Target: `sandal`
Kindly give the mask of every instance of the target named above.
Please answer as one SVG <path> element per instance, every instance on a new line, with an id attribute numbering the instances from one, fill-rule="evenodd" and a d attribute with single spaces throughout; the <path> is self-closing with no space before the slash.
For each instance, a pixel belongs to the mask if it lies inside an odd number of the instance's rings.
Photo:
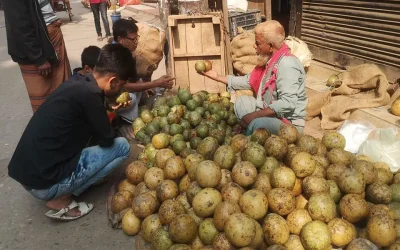
<path id="1" fill-rule="evenodd" d="M 49 218 L 56 220 L 63 221 L 70 221 L 75 220 L 84 216 L 91 212 L 93 209 L 93 204 L 83 202 L 79 202 L 79 203 L 73 200 L 72 201 L 68 207 L 62 208 L 62 209 L 58 211 L 54 210 L 49 210 L 45 215 Z M 74 208 L 78 208 L 78 209 L 81 213 L 81 215 L 75 217 L 66 215 L 67 212 Z"/>
<path id="2" fill-rule="evenodd" d="M 102 41 L 103 40 L 102 36 L 98 36 L 97 41 Z"/>

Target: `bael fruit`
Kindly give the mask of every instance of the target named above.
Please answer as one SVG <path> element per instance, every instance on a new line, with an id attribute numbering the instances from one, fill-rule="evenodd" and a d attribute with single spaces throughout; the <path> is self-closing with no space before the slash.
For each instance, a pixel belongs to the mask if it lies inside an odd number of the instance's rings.
<path id="1" fill-rule="evenodd" d="M 197 61 L 195 64 L 195 68 L 198 73 L 202 73 L 206 71 L 206 66 L 205 61 L 201 60 L 202 61 Z"/>
<path id="2" fill-rule="evenodd" d="M 116 100 L 116 101 L 118 104 L 125 103 L 131 100 L 131 98 L 128 92 L 124 92 L 120 94 Z"/>

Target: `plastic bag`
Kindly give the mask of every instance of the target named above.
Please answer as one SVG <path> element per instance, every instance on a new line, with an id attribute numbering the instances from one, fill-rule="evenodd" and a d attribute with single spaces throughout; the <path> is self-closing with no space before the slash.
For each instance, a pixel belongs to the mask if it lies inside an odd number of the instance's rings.
<path id="1" fill-rule="evenodd" d="M 350 121 L 346 120 L 341 127 L 338 132 L 344 136 L 346 141 L 346 143 L 345 150 L 350 152 L 353 153 L 358 153 L 360 147 L 363 142 L 367 139 L 369 135 L 375 128 L 374 126 L 370 124 L 357 121 Z"/>
<path id="2" fill-rule="evenodd" d="M 246 12 L 248 8 L 248 4 L 247 0 L 227 0 L 228 10 L 239 11 L 241 11 Z"/>
<path id="3" fill-rule="evenodd" d="M 295 37 L 289 36 L 285 39 L 285 42 L 289 47 L 291 49 L 291 53 L 297 57 L 303 65 L 305 67 L 309 67 L 313 58 L 313 55 L 305 42 Z"/>
<path id="4" fill-rule="evenodd" d="M 400 133 L 399 129 L 391 127 L 392 128 L 382 128 L 373 130 L 369 135 L 367 140 L 361 145 L 359 150 L 359 154 L 366 155 L 373 161 L 385 162 L 389 165 L 392 172 L 396 172 L 400 167 Z"/>

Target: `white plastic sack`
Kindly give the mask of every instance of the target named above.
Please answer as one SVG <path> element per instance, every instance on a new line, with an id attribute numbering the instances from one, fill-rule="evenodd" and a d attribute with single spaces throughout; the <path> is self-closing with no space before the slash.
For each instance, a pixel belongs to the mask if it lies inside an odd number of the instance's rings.
<path id="1" fill-rule="evenodd" d="M 359 154 L 366 155 L 373 161 L 385 162 L 389 165 L 392 172 L 397 172 L 400 167 L 400 134 L 398 129 L 394 128 L 382 128 L 373 130 L 369 135 L 367 140 L 361 145 L 359 150 Z"/>
<path id="2" fill-rule="evenodd" d="M 235 11 L 240 11 L 247 12 L 248 7 L 248 3 L 247 0 L 227 0 L 228 8 L 228 10 Z"/>
<path id="3" fill-rule="evenodd" d="M 313 56 L 306 43 L 303 41 L 295 37 L 289 36 L 285 39 L 285 42 L 289 47 L 291 49 L 291 53 L 297 57 L 303 65 L 305 67 L 309 67 L 313 58 Z"/>
<path id="4" fill-rule="evenodd" d="M 373 125 L 356 121 L 350 121 L 346 120 L 341 127 L 338 132 L 344 136 L 346 141 L 346 143 L 345 150 L 355 154 L 358 153 L 360 147 L 362 143 L 366 141 L 369 135 L 375 128 Z"/>

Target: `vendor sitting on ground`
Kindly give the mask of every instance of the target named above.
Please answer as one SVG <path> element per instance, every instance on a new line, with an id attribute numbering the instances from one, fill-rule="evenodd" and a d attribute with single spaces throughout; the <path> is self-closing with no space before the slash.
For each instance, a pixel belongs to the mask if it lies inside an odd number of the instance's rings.
<path id="1" fill-rule="evenodd" d="M 235 90 L 252 89 L 256 96 L 240 96 L 235 103 L 235 110 L 236 114 L 240 120 L 239 124 L 246 129 L 246 134 L 248 135 L 258 128 L 267 128 L 272 134 L 277 134 L 282 123 L 291 123 L 300 131 L 304 130 L 306 112 L 307 98 L 305 90 L 305 72 L 301 63 L 298 58 L 291 54 L 289 48 L 285 43 L 285 34 L 283 26 L 278 21 L 266 21 L 256 26 L 255 31 L 255 43 L 254 47 L 260 60 L 259 65 L 248 75 L 239 77 L 231 76 L 221 76 L 212 70 L 204 73 L 205 76 L 228 85 L 228 90 Z"/>
<path id="2" fill-rule="evenodd" d="M 81 58 L 81 63 L 82 67 L 76 68 L 73 71 L 73 75 L 70 77 L 78 77 L 85 76 L 93 72 L 93 70 L 95 66 L 101 50 L 99 47 L 95 46 L 90 46 L 86 48 L 82 51 Z"/>
<path id="3" fill-rule="evenodd" d="M 116 138 L 108 119 L 104 105 L 104 98 L 117 96 L 128 79 L 132 76 L 133 58 L 127 49 L 120 45 L 113 45 L 109 44 L 102 49 L 93 74 L 69 80 L 61 84 L 45 101 L 31 119 L 20 140 L 8 167 L 10 177 L 21 183 L 26 190 L 38 199 L 47 201 L 46 206 L 50 209 L 45 216 L 59 220 L 74 220 L 88 213 L 93 209 L 93 205 L 83 202 L 78 203 L 73 200 L 72 195 L 78 196 L 85 190 L 101 180 L 128 158 L 130 151 L 130 145 L 125 138 Z M 93 137 L 98 141 L 98 146 L 87 147 L 88 143 Z M 129 103 L 124 103 L 114 108 L 129 105 Z"/>
<path id="4" fill-rule="evenodd" d="M 117 112 L 126 122 L 132 123 L 133 119 L 138 118 L 138 106 L 143 92 L 149 90 L 156 88 L 160 88 L 171 89 L 173 85 L 173 78 L 169 76 L 163 76 L 158 79 L 153 81 L 147 82 L 141 82 L 141 80 L 137 79 L 133 82 L 128 82 L 124 87 L 125 90 L 130 93 L 133 105 L 126 109 L 122 109 Z M 129 49 L 132 54 L 137 48 L 139 37 L 138 32 L 138 28 L 134 20 L 126 19 L 121 19 L 116 21 L 113 25 L 113 31 L 114 39 L 113 43 L 118 43 Z M 136 67 L 134 69 L 136 72 Z"/>

